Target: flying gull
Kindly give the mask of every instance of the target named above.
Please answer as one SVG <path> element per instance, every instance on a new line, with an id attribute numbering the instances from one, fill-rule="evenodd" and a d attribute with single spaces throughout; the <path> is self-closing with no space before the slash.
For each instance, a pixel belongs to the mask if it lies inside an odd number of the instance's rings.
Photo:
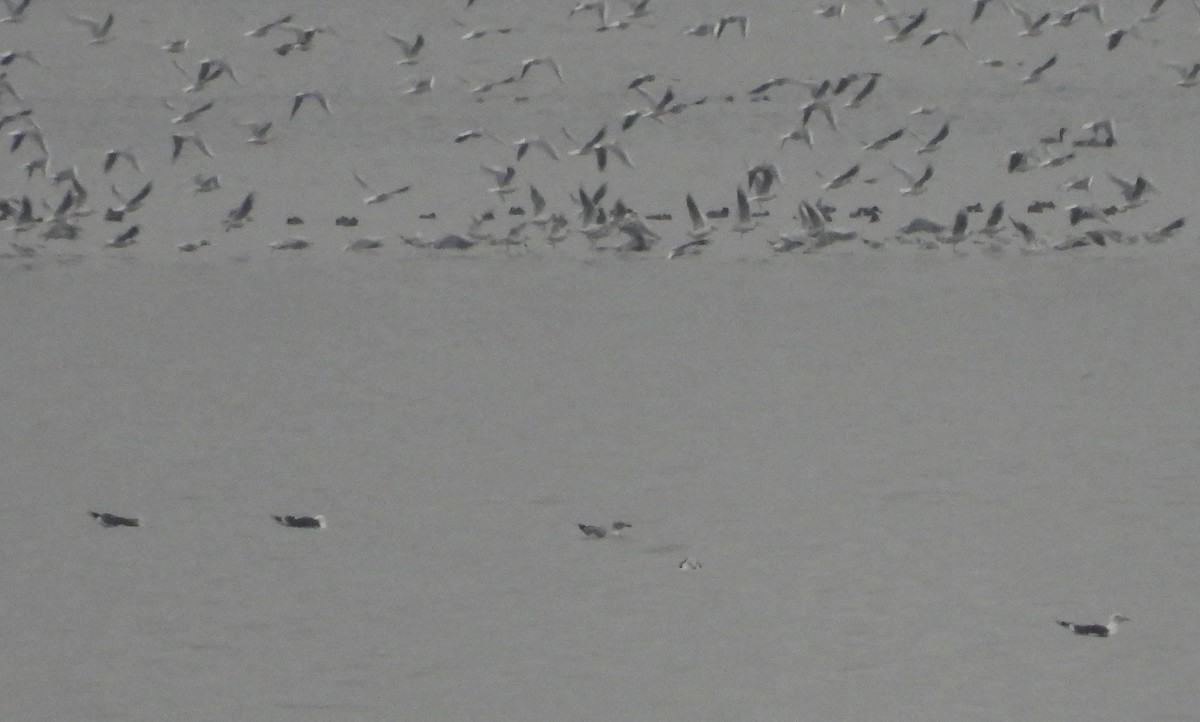
<path id="1" fill-rule="evenodd" d="M 102 526 L 109 527 L 116 527 L 120 526 L 133 527 L 137 527 L 141 526 L 141 520 L 136 517 L 126 517 L 108 513 L 100 513 L 89 510 L 88 514 L 98 521 Z"/>
<path id="2" fill-rule="evenodd" d="M 327 525 L 326 518 L 322 515 L 318 514 L 312 516 L 272 515 L 272 518 L 279 524 L 286 527 L 296 528 L 317 529 L 324 529 Z"/>

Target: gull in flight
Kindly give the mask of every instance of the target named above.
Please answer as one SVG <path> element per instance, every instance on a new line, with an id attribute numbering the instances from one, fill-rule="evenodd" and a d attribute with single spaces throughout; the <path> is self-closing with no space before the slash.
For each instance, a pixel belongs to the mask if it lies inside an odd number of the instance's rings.
<path id="1" fill-rule="evenodd" d="M 411 43 L 391 33 L 385 33 L 385 35 L 399 46 L 403 55 L 403 59 L 395 62 L 396 65 L 409 65 L 416 64 L 419 60 L 419 54 L 425 44 L 424 36 L 419 33 Z"/>
<path id="2" fill-rule="evenodd" d="M 756 228 L 758 224 L 752 217 L 748 199 L 746 194 L 740 186 L 737 188 L 737 221 L 731 229 L 740 234 L 744 234 Z"/>
<path id="3" fill-rule="evenodd" d="M 871 73 L 868 80 L 850 101 L 846 103 L 844 107 L 851 109 L 856 109 L 861 106 L 862 102 L 874 91 L 880 74 L 878 73 Z"/>
<path id="4" fill-rule="evenodd" d="M 804 141 L 810 149 L 814 149 L 814 144 L 813 137 L 810 130 L 807 126 L 802 126 L 780 136 L 780 149 L 790 140 L 795 141 Z"/>
<path id="5" fill-rule="evenodd" d="M 105 43 L 111 38 L 110 32 L 114 22 L 114 14 L 110 12 L 102 22 L 85 16 L 68 15 L 69 19 L 76 23 L 87 27 L 92 37 L 88 44 L 97 45 Z"/>
<path id="6" fill-rule="evenodd" d="M 292 109 L 289 117 L 294 117 L 304 101 L 309 98 L 316 100 L 320 107 L 328 114 L 332 114 L 330 107 L 323 93 L 318 90 L 308 90 L 297 93 L 294 97 Z"/>
<path id="7" fill-rule="evenodd" d="M 688 236 L 694 241 L 700 241 L 705 240 L 717 229 L 712 224 L 708 223 L 699 209 L 692 195 L 689 193 L 686 197 L 686 204 L 692 226 L 691 230 L 688 231 Z"/>
<path id="8" fill-rule="evenodd" d="M 172 155 L 172 164 L 176 161 L 181 153 L 185 143 L 190 143 L 196 146 L 202 153 L 210 158 L 215 156 L 211 151 L 200 136 L 196 133 L 187 133 L 185 134 L 176 134 L 172 135 L 173 148 Z"/>
<path id="9" fill-rule="evenodd" d="M 926 154 L 934 152 L 940 147 L 940 143 L 949 135 L 950 129 L 950 122 L 946 120 L 933 138 L 923 146 L 917 150 L 917 154 Z"/>
<path id="10" fill-rule="evenodd" d="M 290 23 L 294 19 L 294 14 L 288 14 L 277 20 L 258 27 L 243 34 L 247 37 L 263 37 L 272 30 Z"/>
<path id="11" fill-rule="evenodd" d="M 900 128 L 870 143 L 863 144 L 862 151 L 870 151 L 879 150 L 883 148 L 888 144 L 902 137 L 908 128 Z"/>
<path id="12" fill-rule="evenodd" d="M 847 170 L 833 179 L 825 183 L 822 187 L 825 190 L 834 190 L 843 187 L 848 184 L 856 177 L 860 170 L 860 164 L 856 164 Z"/>
<path id="13" fill-rule="evenodd" d="M 1045 25 L 1051 18 L 1051 13 L 1047 11 L 1035 19 L 1028 11 L 1013 3 L 1006 3 L 1011 14 L 1020 18 L 1023 24 L 1024 28 L 1018 35 L 1025 37 L 1035 37 L 1041 34 L 1042 30 Z"/>
<path id="14" fill-rule="evenodd" d="M 115 185 L 111 186 L 111 191 L 116 198 L 121 201 L 121 205 L 113 209 L 119 214 L 123 215 L 127 213 L 132 213 L 140 208 L 153 189 L 153 181 L 149 181 L 135 194 L 130 198 L 125 198 Z"/>
<path id="15" fill-rule="evenodd" d="M 518 79 L 524 79 L 532 67 L 540 65 L 548 65 L 553 71 L 558 79 L 562 82 L 563 78 L 560 67 L 550 56 L 542 56 L 527 59 L 523 61 L 522 68 Z"/>
<path id="16" fill-rule="evenodd" d="M 394 190 L 382 192 L 376 192 L 356 171 L 352 171 L 353 177 L 360 187 L 371 194 L 363 199 L 364 204 L 370 205 L 382 203 L 389 200 L 393 197 L 407 192 L 411 186 L 407 185 L 397 188 Z"/>
<path id="17" fill-rule="evenodd" d="M 1175 69 L 1181 75 L 1181 80 L 1176 85 L 1180 87 L 1189 88 L 1193 87 L 1200 83 L 1200 61 L 1189 65 L 1170 62 L 1163 62 L 1165 66 Z"/>
<path id="18" fill-rule="evenodd" d="M 103 165 L 103 172 L 106 174 L 110 172 L 118 160 L 124 159 L 137 171 L 141 171 L 139 164 L 131 149 L 109 149 L 105 155 Z"/>
<path id="19" fill-rule="evenodd" d="M 214 104 L 213 100 L 205 103 L 190 110 L 184 112 L 170 121 L 174 124 L 179 124 L 190 123 L 202 114 L 212 108 Z M 164 102 L 167 108 L 173 111 L 177 109 L 170 104 Z"/>
<path id="20" fill-rule="evenodd" d="M 189 43 L 188 38 L 184 38 L 180 39 L 169 40 L 160 45 L 160 49 L 168 53 L 175 54 L 179 54 L 185 52 Z"/>
<path id="21" fill-rule="evenodd" d="M 550 142 L 538 136 L 530 136 L 516 140 L 512 144 L 516 149 L 516 160 L 521 161 L 531 147 L 535 147 L 540 149 L 546 153 L 549 157 L 556 161 L 561 160 L 557 151 Z"/>
<path id="22" fill-rule="evenodd" d="M 739 25 L 741 34 L 744 39 L 748 33 L 748 20 L 746 16 L 742 15 L 731 15 L 719 19 L 715 29 L 715 37 L 719 39 L 727 26 L 735 23 Z"/>
<path id="23" fill-rule="evenodd" d="M 889 42 L 905 42 L 917 28 L 926 21 L 928 14 L 928 9 L 924 8 L 909 18 L 907 23 L 903 25 L 900 24 L 897 16 L 890 14 L 881 15 L 875 18 L 875 23 L 885 22 L 893 29 L 893 35 L 887 36 L 884 39 Z"/>
<path id="24" fill-rule="evenodd" d="M 518 189 L 513 184 L 516 172 L 514 166 L 507 166 L 503 168 L 485 165 L 480 165 L 481 169 L 489 173 L 495 178 L 496 186 L 487 190 L 502 196 L 515 192 Z"/>
<path id="25" fill-rule="evenodd" d="M 237 124 L 247 129 L 250 133 L 250 137 L 246 138 L 244 142 L 248 144 L 261 145 L 269 142 L 272 138 L 271 132 L 274 126 L 272 121 L 248 121 Z"/>
<path id="26" fill-rule="evenodd" d="M 909 184 L 909 187 L 902 189 L 900 194 L 916 196 L 922 194 L 926 189 L 926 183 L 933 177 L 933 169 L 931 164 L 928 164 L 920 177 L 916 177 L 915 175 L 891 161 L 889 161 L 892 168 L 902 175 Z"/>
<path id="27" fill-rule="evenodd" d="M 32 0 L 19 0 L 19 2 L 13 2 L 13 0 L 4 0 L 8 15 L 0 19 L 0 23 L 17 23 L 22 22 L 25 18 L 25 13 L 29 7 Z"/>
<path id="28" fill-rule="evenodd" d="M 228 212 L 227 217 L 221 222 L 226 232 L 235 228 L 241 228 L 244 224 L 252 219 L 250 215 L 253 208 L 255 193 L 252 191 L 247 194 L 240 205 Z"/>
<path id="29" fill-rule="evenodd" d="M 208 83 L 223 75 L 228 77 L 234 82 L 240 84 L 235 75 L 232 66 L 224 60 L 219 58 L 204 58 L 200 64 L 195 81 L 190 85 L 182 89 L 186 93 L 198 92 L 204 89 Z M 173 58 L 171 63 L 186 77 L 191 77 Z"/>
<path id="30" fill-rule="evenodd" d="M 193 189 L 193 194 L 197 193 L 208 192 L 219 189 L 220 185 L 219 175 L 213 175 L 207 176 L 201 173 L 192 177 Z"/>
<path id="31" fill-rule="evenodd" d="M 435 76 L 432 75 L 427 78 L 419 79 L 408 88 L 403 91 L 401 95 L 409 95 L 422 94 L 431 92 L 435 84 Z"/>

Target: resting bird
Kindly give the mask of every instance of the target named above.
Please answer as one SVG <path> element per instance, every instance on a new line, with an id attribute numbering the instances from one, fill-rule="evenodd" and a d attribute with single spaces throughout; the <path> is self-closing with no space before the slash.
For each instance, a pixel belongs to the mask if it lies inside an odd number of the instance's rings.
<path id="1" fill-rule="evenodd" d="M 1118 614 L 1112 614 L 1107 624 L 1080 624 L 1058 620 L 1057 623 L 1078 635 L 1087 636 L 1108 637 L 1114 635 L 1118 630 L 1119 622 L 1129 621 L 1128 617 Z"/>

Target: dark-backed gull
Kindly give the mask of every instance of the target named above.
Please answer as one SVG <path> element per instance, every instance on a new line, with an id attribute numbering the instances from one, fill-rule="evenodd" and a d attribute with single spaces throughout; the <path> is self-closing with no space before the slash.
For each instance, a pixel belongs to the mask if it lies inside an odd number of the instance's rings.
<path id="1" fill-rule="evenodd" d="M 304 528 L 323 529 L 327 527 L 325 516 L 318 514 L 313 516 L 296 516 L 288 515 L 284 516 L 272 515 L 272 518 L 281 525 L 294 528 Z"/>
<path id="2" fill-rule="evenodd" d="M 1056 622 L 1060 625 L 1078 635 L 1087 636 L 1108 637 L 1117 633 L 1120 622 L 1129 621 L 1129 618 L 1120 614 L 1112 614 L 1107 624 L 1080 624 L 1059 620 Z"/>
<path id="3" fill-rule="evenodd" d="M 100 513 L 89 510 L 89 514 L 101 524 L 106 527 L 116 527 L 120 526 L 135 527 L 139 527 L 141 523 L 140 519 L 136 517 L 126 517 L 108 513 Z"/>

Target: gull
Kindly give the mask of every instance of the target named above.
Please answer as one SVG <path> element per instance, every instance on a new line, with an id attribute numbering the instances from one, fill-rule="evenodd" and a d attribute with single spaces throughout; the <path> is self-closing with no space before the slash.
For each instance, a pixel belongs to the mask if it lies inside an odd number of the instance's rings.
<path id="1" fill-rule="evenodd" d="M 1140 175 L 1133 181 L 1129 181 L 1121 178 L 1111 173 L 1106 174 L 1110 180 L 1119 187 L 1123 198 L 1128 204 L 1137 203 L 1142 200 L 1144 193 L 1148 191 L 1158 191 L 1148 179 Z"/>
<path id="2" fill-rule="evenodd" d="M 879 16 L 891 25 L 894 31 L 893 35 L 885 37 L 885 40 L 889 42 L 905 42 L 917 28 L 927 20 L 927 8 L 924 8 L 911 17 L 905 25 L 901 26 L 893 15 L 889 15 Z M 880 17 L 875 20 L 880 22 Z"/>
<path id="3" fill-rule="evenodd" d="M 539 226 L 543 226 L 550 222 L 550 216 L 546 214 L 547 203 L 544 197 L 535 186 L 530 185 L 530 196 L 534 214 L 530 217 L 529 222 Z"/>
<path id="4" fill-rule="evenodd" d="M 948 235 L 937 237 L 938 242 L 950 245 L 956 254 L 958 254 L 957 246 L 966 239 L 969 217 L 968 213 L 965 209 L 961 209 L 956 214 L 954 223 Z"/>
<path id="5" fill-rule="evenodd" d="M 758 224 L 752 217 L 749 201 L 746 194 L 740 186 L 737 188 L 737 195 L 736 199 L 737 207 L 737 222 L 732 226 L 732 230 L 740 234 L 744 234 L 756 228 Z"/>
<path id="6" fill-rule="evenodd" d="M 495 178 L 496 186 L 487 190 L 502 196 L 515 192 L 517 189 L 512 183 L 515 177 L 516 171 L 513 166 L 507 166 L 503 168 L 485 165 L 480 165 L 481 169 L 490 174 Z"/>
<path id="7" fill-rule="evenodd" d="M 1145 235 L 1145 240 L 1150 243 L 1160 243 L 1165 241 L 1171 237 L 1185 225 L 1186 217 L 1181 217 L 1170 223 L 1150 232 Z"/>
<path id="8" fill-rule="evenodd" d="M 252 219 L 250 215 L 253 208 L 255 197 L 255 193 L 252 191 L 248 193 L 239 206 L 229 211 L 226 218 L 222 222 L 225 231 L 227 232 L 235 228 L 242 228 L 244 224 Z"/>
<path id="9" fill-rule="evenodd" d="M 908 128 L 900 128 L 872 142 L 861 145 L 863 151 L 870 151 L 879 150 L 883 148 L 888 144 L 902 137 Z"/>
<path id="10" fill-rule="evenodd" d="M 635 167 L 624 149 L 614 141 L 608 141 L 597 144 L 594 149 L 599 171 L 604 171 L 607 164 L 607 156 L 610 151 L 627 167 L 631 168 Z"/>
<path id="11" fill-rule="evenodd" d="M 819 6 L 818 9 L 813 11 L 814 15 L 824 18 L 839 18 L 843 17 L 845 10 L 845 2 Z"/>
<path id="12" fill-rule="evenodd" d="M 692 226 L 691 230 L 687 232 L 689 237 L 694 241 L 706 240 L 716 229 L 712 224 L 708 223 L 700 211 L 692 195 L 689 193 L 686 197 L 686 204 Z"/>
<path id="13" fill-rule="evenodd" d="M 368 205 L 381 203 L 386 201 L 397 195 L 407 192 L 411 186 L 407 185 L 403 186 L 391 191 L 381 192 L 374 191 L 371 187 L 356 171 L 352 171 L 352 176 L 361 188 L 372 194 L 363 199 L 364 204 Z"/>
<path id="14" fill-rule="evenodd" d="M 22 59 L 41 67 L 41 63 L 33 56 L 32 51 L 27 50 L 25 51 L 7 51 L 0 55 L 0 66 L 8 66 L 18 59 Z"/>
<path id="15" fill-rule="evenodd" d="M 0 98 L 6 92 L 13 96 L 18 102 L 23 102 L 21 96 L 17 93 L 15 89 L 7 79 L 7 72 L 0 72 Z M 13 117 L 17 117 L 30 114 L 23 111 L 14 115 Z M 9 116 L 4 117 L 9 118 Z"/>
<path id="16" fill-rule="evenodd" d="M 871 73 L 868 80 L 850 101 L 846 103 L 844 107 L 851 109 L 855 109 L 861 106 L 862 102 L 874 91 L 879 77 L 879 73 Z"/>
<path id="17" fill-rule="evenodd" d="M 1060 144 L 1064 142 L 1065 136 L 1067 129 L 1061 126 L 1057 134 L 1058 135 L 1042 137 L 1039 141 L 1042 145 L 1047 145 Z"/>
<path id="18" fill-rule="evenodd" d="M 979 20 L 987 6 L 991 0 L 974 0 L 974 6 L 970 23 L 974 23 Z"/>
<path id="19" fill-rule="evenodd" d="M 1105 146 L 1111 146 L 1116 145 L 1115 134 L 1115 122 L 1111 119 L 1102 119 L 1084 124 L 1081 129 L 1093 132 L 1093 138 L 1088 141 L 1075 141 L 1076 145 L 1084 145 L 1101 144 Z M 1104 137 L 1101 138 L 1102 133 Z"/>
<path id="20" fill-rule="evenodd" d="M 651 14 L 648 8 L 650 0 L 628 0 L 631 7 L 630 12 L 625 16 L 628 18 L 639 18 L 648 16 Z"/>
<path id="21" fill-rule="evenodd" d="M 1025 244 L 1025 252 L 1044 250 L 1046 245 L 1045 241 L 1039 237 L 1031 227 L 1024 223 L 1014 218 L 1010 215 L 1009 220 L 1012 225 L 1021 235 Z"/>
<path id="22" fill-rule="evenodd" d="M 1107 624 L 1080 624 L 1059 620 L 1058 619 L 1057 624 L 1066 628 L 1077 635 L 1086 636 L 1108 637 L 1117 633 L 1119 624 L 1122 622 L 1129 621 L 1129 618 L 1120 614 L 1112 614 Z"/>
<path id="23" fill-rule="evenodd" d="M 921 47 L 929 46 L 939 38 L 945 36 L 949 36 L 955 39 L 968 53 L 971 49 L 961 34 L 956 31 L 950 30 L 946 30 L 941 28 L 932 29 L 922 42 Z"/>
<path id="24" fill-rule="evenodd" d="M 261 145 L 267 143 L 272 139 L 271 132 L 274 126 L 272 121 L 246 121 L 237 124 L 246 128 L 250 131 L 250 137 L 243 141 L 248 144 Z"/>
<path id="25" fill-rule="evenodd" d="M 136 158 L 131 149 L 110 149 L 105 154 L 103 165 L 103 172 L 106 174 L 110 172 L 118 160 L 124 159 L 136 170 L 140 172 L 140 166 Z"/>
<path id="26" fill-rule="evenodd" d="M 808 145 L 810 149 L 814 148 L 812 135 L 810 129 L 806 126 L 802 126 L 780 136 L 780 149 L 784 146 L 788 140 L 796 141 L 801 140 Z"/>
<path id="27" fill-rule="evenodd" d="M 13 0 L 4 0 L 8 15 L 0 19 L 0 23 L 17 23 L 22 22 L 25 18 L 25 14 L 30 5 L 31 0 L 20 0 L 14 3 Z"/>
<path id="28" fill-rule="evenodd" d="M 364 237 L 355 240 L 345 246 L 343 251 L 360 251 L 377 249 L 383 247 L 383 239 L 376 237 Z"/>
<path id="29" fill-rule="evenodd" d="M 604 4 L 603 0 L 582 0 L 578 3 L 570 11 L 568 16 L 569 18 L 579 12 L 585 12 L 593 10 L 599 12 Z"/>
<path id="30" fill-rule="evenodd" d="M 1070 152 L 1057 156 L 1053 156 L 1039 163 L 1039 167 L 1058 167 L 1074 159 L 1076 156 L 1074 152 Z"/>
<path id="31" fill-rule="evenodd" d="M 1044 72 L 1055 65 L 1057 61 L 1057 54 L 1053 54 L 1049 59 L 1039 66 L 1034 69 L 1031 73 L 1022 80 L 1022 84 L 1031 84 L 1039 81 Z"/>
<path id="32" fill-rule="evenodd" d="M 516 158 L 519 162 L 523 158 L 531 147 L 535 147 L 540 149 L 546 153 L 549 157 L 556 161 L 561 160 L 557 151 L 550 142 L 538 136 L 530 136 L 516 140 L 512 144 L 516 149 Z"/>
<path id="33" fill-rule="evenodd" d="M 105 243 L 107 247 L 116 248 L 125 248 L 134 244 L 137 236 L 140 232 L 140 226 L 135 224 Z"/>
<path id="34" fill-rule="evenodd" d="M 115 185 L 111 186 L 111 191 L 116 198 L 121 201 L 121 205 L 113 210 L 122 215 L 128 213 L 132 213 L 140 208 L 153 189 L 153 181 L 149 181 L 133 196 L 127 199 L 120 192 Z"/>
<path id="35" fill-rule="evenodd" d="M 277 20 L 258 27 L 243 34 L 247 37 L 262 37 L 274 29 L 282 26 L 291 22 L 294 16 L 293 14 L 288 14 Z"/>
<path id="36" fill-rule="evenodd" d="M 1032 156 L 1031 152 L 1027 151 L 1013 151 L 1008 155 L 1007 168 L 1007 173 L 1024 172 L 1032 170 L 1034 166 L 1031 164 Z"/>
<path id="37" fill-rule="evenodd" d="M 901 195 L 920 195 L 926 190 L 925 185 L 933 177 L 933 169 L 931 164 L 927 165 L 921 176 L 919 178 L 914 175 L 894 162 L 889 161 L 891 167 L 903 176 L 910 186 L 901 190 Z"/>
<path id="38" fill-rule="evenodd" d="M 620 222 L 617 226 L 618 231 L 629 237 L 629 241 L 618 248 L 625 252 L 643 252 L 648 250 L 662 238 L 638 219 Z"/>
<path id="39" fill-rule="evenodd" d="M 1000 231 L 1000 224 L 1004 218 L 1005 208 L 1004 202 L 1000 200 L 992 209 L 983 227 L 979 232 L 989 237 L 993 237 Z"/>
<path id="40" fill-rule="evenodd" d="M 455 135 L 453 140 L 457 145 L 473 139 L 488 138 L 502 144 L 503 142 L 488 130 L 481 128 L 463 131 Z"/>
<path id="41" fill-rule="evenodd" d="M 69 19 L 76 23 L 87 27 L 93 39 L 88 44 L 97 45 L 102 44 L 108 41 L 111 37 L 110 32 L 114 22 L 114 15 L 110 12 L 102 22 L 85 16 L 68 15 Z"/>
<path id="42" fill-rule="evenodd" d="M 202 114 L 212 108 L 214 104 L 213 100 L 187 111 L 172 119 L 170 123 L 179 124 L 190 123 Z M 168 103 L 164 104 L 173 111 L 176 109 Z"/>
<path id="43" fill-rule="evenodd" d="M 607 2 L 602 2 L 599 10 L 600 20 L 600 25 L 597 29 L 598 32 L 603 32 L 611 30 L 622 30 L 630 27 L 630 23 L 626 20 L 615 20 L 611 21 L 608 19 L 609 7 Z"/>
<path id="44" fill-rule="evenodd" d="M 950 122 L 946 120 L 941 127 L 930 141 L 916 151 L 919 154 L 925 154 L 934 152 L 940 147 L 940 143 L 949 135 L 950 129 Z"/>
<path id="45" fill-rule="evenodd" d="M 674 106 L 670 105 L 675 98 L 675 94 L 672 88 L 668 87 L 664 92 L 660 99 L 655 99 L 639 85 L 634 87 L 635 91 L 637 92 L 650 103 L 652 107 L 648 110 L 642 113 L 641 116 L 661 122 L 661 117 L 669 112 L 673 112 Z M 627 125 L 623 123 L 623 130 L 629 129 Z M 631 121 L 628 125 L 632 125 Z"/>
<path id="46" fill-rule="evenodd" d="M 826 190 L 834 190 L 845 186 L 860 172 L 860 165 L 856 164 L 821 187 Z"/>
<path id="47" fill-rule="evenodd" d="M 1001 67 L 1004 65 L 1004 61 L 1000 59 L 988 57 L 989 58 L 984 58 L 978 61 L 979 64 L 989 67 Z"/>
<path id="48" fill-rule="evenodd" d="M 569 150 L 567 154 L 571 156 L 575 156 L 586 155 L 594 151 L 595 147 L 604 139 L 607 131 L 607 126 L 603 126 L 590 140 L 573 150 Z M 578 141 L 563 127 L 562 132 L 572 144 L 578 145 Z"/>
<path id="49" fill-rule="evenodd" d="M 813 251 L 836 242 L 851 240 L 857 237 L 857 232 L 852 230 L 827 227 L 826 217 L 820 208 L 820 200 L 816 207 L 806 201 L 801 201 L 798 208 L 798 218 L 801 224 L 803 236 L 812 242 L 809 251 Z M 780 243 L 789 247 L 776 246 L 776 250 L 788 250 L 795 245 L 804 245 L 804 241 L 781 234 Z"/>
<path id="50" fill-rule="evenodd" d="M 228 77 L 234 82 L 240 84 L 236 77 L 232 67 L 228 62 L 220 58 L 205 58 L 200 62 L 195 81 L 183 89 L 184 93 L 198 92 L 204 89 L 208 83 L 223 75 Z M 173 58 L 171 63 L 186 77 L 191 77 Z"/>
<path id="51" fill-rule="evenodd" d="M 524 60 L 519 78 L 523 80 L 532 67 L 540 65 L 548 65 L 553 71 L 561 83 L 563 79 L 560 67 L 550 56 L 541 56 Z"/>
<path id="52" fill-rule="evenodd" d="M 1051 13 L 1047 11 L 1035 19 L 1028 11 L 1013 3 L 1005 3 L 1011 14 L 1020 18 L 1025 28 L 1018 35 L 1025 37 L 1035 37 L 1041 34 L 1043 26 L 1051 19 Z"/>
<path id="53" fill-rule="evenodd" d="M 203 247 L 211 246 L 210 240 L 204 239 L 197 241 L 191 241 L 177 244 L 176 248 L 182 252 L 194 252 Z"/>
<path id="54" fill-rule="evenodd" d="M 45 143 L 42 130 L 35 124 L 31 124 L 32 127 L 26 129 L 11 131 L 9 135 L 11 139 L 10 148 L 10 152 L 14 152 L 19 149 L 23 142 L 27 139 L 39 146 L 43 154 L 48 155 L 49 152 Z"/>
<path id="55" fill-rule="evenodd" d="M 185 52 L 190 41 L 187 38 L 165 41 L 159 48 L 167 53 L 178 54 Z"/>
<path id="56" fill-rule="evenodd" d="M 193 186 L 193 194 L 197 193 L 208 192 L 219 189 L 220 187 L 219 175 L 213 175 L 207 176 L 203 174 L 197 174 L 192 178 Z"/>
<path id="57" fill-rule="evenodd" d="M 835 131 L 839 131 L 836 116 L 830 106 L 828 99 L 822 100 L 814 100 L 800 107 L 801 113 L 802 125 L 807 125 L 813 113 L 818 110 L 821 111 L 830 127 Z"/>
<path id="58" fill-rule="evenodd" d="M 1175 69 L 1180 74 L 1181 80 L 1176 85 L 1180 87 L 1189 88 L 1193 87 L 1200 83 L 1200 62 L 1198 62 L 1188 65 L 1171 62 L 1163 62 L 1165 66 Z"/>
<path id="59" fill-rule="evenodd" d="M 427 78 L 419 79 L 408 88 L 403 91 L 401 95 L 409 95 L 422 94 L 431 92 L 435 84 L 435 76 L 432 75 Z"/>
<path id="60" fill-rule="evenodd" d="M 211 158 L 213 154 L 200 136 L 196 133 L 188 133 L 186 134 L 176 134 L 172 135 L 173 148 L 172 155 L 172 164 L 176 161 L 180 155 L 183 147 L 185 143 L 190 143 L 194 145 L 205 155 Z"/>
<path id="61" fill-rule="evenodd" d="M 1133 25 L 1126 28 L 1119 28 L 1111 31 L 1106 34 L 1106 49 L 1110 51 L 1115 49 L 1126 35 L 1139 39 L 1144 39 L 1137 30 L 1137 26 Z"/>
<path id="62" fill-rule="evenodd" d="M 416 64 L 419 60 L 418 56 L 420 52 L 424 47 L 425 41 L 422 34 L 418 34 L 411 43 L 391 33 L 385 33 L 385 35 L 400 47 L 404 59 L 395 62 L 396 65 L 409 65 Z"/>
<path id="63" fill-rule="evenodd" d="M 748 20 L 746 16 L 742 15 L 729 15 L 731 16 L 722 17 L 717 23 L 715 31 L 715 37 L 718 38 L 723 34 L 725 28 L 730 25 L 735 23 L 739 25 L 741 34 L 744 39 L 747 35 L 748 31 Z"/>
<path id="64" fill-rule="evenodd" d="M 137 527 L 141 526 L 141 519 L 134 517 L 126 517 L 114 514 L 106 513 L 98 513 L 90 510 L 88 514 L 98 521 L 102 526 L 109 527 L 116 527 L 120 526 L 131 527 Z M 29 0 L 26 0 L 25 5 L 28 5 Z"/>
<path id="65" fill-rule="evenodd" d="M 1070 179 L 1064 182 L 1060 187 L 1063 190 L 1076 190 L 1089 191 L 1093 180 L 1093 176 L 1089 175 L 1088 176 Z"/>
<path id="66" fill-rule="evenodd" d="M 1069 221 L 1071 226 L 1075 226 L 1080 222 L 1084 220 L 1097 220 L 1104 223 L 1108 223 L 1106 216 L 1100 208 L 1094 204 L 1084 205 L 1074 204 L 1067 207 Z"/>
<path id="67" fill-rule="evenodd" d="M 289 118 L 294 117 L 304 101 L 309 98 L 316 100 L 320 107 L 328 114 L 333 114 L 325 96 L 318 90 L 307 90 L 298 93 L 294 96 L 292 109 Z"/>
<path id="68" fill-rule="evenodd" d="M 782 177 L 776 165 L 772 163 L 762 163 L 747 170 L 747 187 L 754 194 L 749 199 L 761 204 L 776 197 L 771 192 L 775 183 L 783 184 Z"/>
<path id="69" fill-rule="evenodd" d="M 478 29 L 469 31 L 462 36 L 461 39 L 468 40 L 481 38 L 492 32 L 500 34 L 509 34 L 512 30 L 511 26 L 506 28 L 488 29 Z"/>
<path id="70" fill-rule="evenodd" d="M 312 515 L 313 516 L 272 515 L 272 518 L 279 524 L 286 527 L 297 528 L 325 529 L 328 526 L 325 518 L 322 514 Z"/>
<path id="71" fill-rule="evenodd" d="M 710 23 L 701 23 L 684 31 L 684 35 L 688 35 L 698 37 L 702 37 L 715 36 L 716 30 L 715 26 Z"/>

